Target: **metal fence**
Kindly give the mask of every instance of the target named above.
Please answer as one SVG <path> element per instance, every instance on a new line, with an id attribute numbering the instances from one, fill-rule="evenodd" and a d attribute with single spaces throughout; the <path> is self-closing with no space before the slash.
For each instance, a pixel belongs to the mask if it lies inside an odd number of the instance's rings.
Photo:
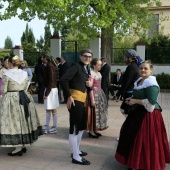
<path id="1" fill-rule="evenodd" d="M 162 47 L 158 46 L 156 47 L 146 47 L 145 54 L 145 60 L 150 60 L 153 62 L 151 63 L 160 64 L 170 64 L 170 47 Z M 124 53 L 129 49 L 134 49 L 132 48 L 112 48 L 113 52 L 112 51 L 113 56 L 111 58 L 111 64 L 122 63 L 124 63 Z"/>
<path id="2" fill-rule="evenodd" d="M 124 55 L 127 50 L 132 49 L 134 48 L 112 48 L 112 52 L 113 56 L 111 58 L 111 64 L 119 63 L 123 63 L 124 64 L 125 63 L 124 59 Z"/>

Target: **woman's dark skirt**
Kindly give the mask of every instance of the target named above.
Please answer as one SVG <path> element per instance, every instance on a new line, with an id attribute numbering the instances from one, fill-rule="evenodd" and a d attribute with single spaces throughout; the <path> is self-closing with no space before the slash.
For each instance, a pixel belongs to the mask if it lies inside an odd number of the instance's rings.
<path id="1" fill-rule="evenodd" d="M 160 110 L 155 110 L 152 112 L 147 112 L 144 108 L 143 106 L 138 106 L 135 110 L 130 112 L 121 129 L 119 142 L 117 147 L 117 151 L 116 152 L 115 157 L 117 160 L 119 162 L 126 165 L 131 168 L 135 169 L 152 170 L 162 170 L 166 167 L 166 163 L 170 163 L 170 151 L 169 147 L 168 140 L 164 123 Z"/>

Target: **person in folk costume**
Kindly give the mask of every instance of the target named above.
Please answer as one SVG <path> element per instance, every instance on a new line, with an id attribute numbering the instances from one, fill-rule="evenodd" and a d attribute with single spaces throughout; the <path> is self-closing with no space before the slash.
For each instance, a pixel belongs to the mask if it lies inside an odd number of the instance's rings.
<path id="1" fill-rule="evenodd" d="M 46 65 L 44 71 L 44 83 L 45 87 L 44 96 L 44 104 L 46 111 L 46 123 L 43 127 L 44 133 L 51 133 L 49 134 L 56 133 L 57 131 L 57 107 L 59 107 L 58 93 L 57 82 L 57 69 L 55 65 L 50 61 L 51 56 L 49 54 L 44 52 L 43 54 L 42 52 L 42 62 Z M 53 125 L 50 129 L 49 126 L 51 117 L 51 113 L 53 116 Z"/>
<path id="2" fill-rule="evenodd" d="M 153 66 L 150 61 L 144 61 L 140 67 L 140 75 L 141 77 L 137 79 L 134 84 L 133 97 L 129 98 L 126 98 L 126 104 L 130 106 L 128 116 L 123 124 L 120 132 L 120 136 L 115 156 L 116 160 L 123 164 L 127 165 L 129 170 L 135 169 L 136 170 L 162 170 L 166 167 L 166 163 L 170 163 L 170 151 L 165 127 L 161 112 L 162 110 L 157 102 L 160 89 L 155 76 L 150 76 L 153 71 Z"/>
<path id="3" fill-rule="evenodd" d="M 100 72 L 102 63 L 100 59 L 94 58 L 91 62 L 91 74 L 89 78 L 89 79 L 93 84 L 92 90 L 90 90 L 90 102 L 91 109 L 88 110 L 88 125 L 87 127 L 89 131 L 89 137 L 96 138 L 97 138 L 102 135 L 96 131 L 99 130 L 101 131 L 104 130 L 108 128 L 107 122 L 108 118 L 108 104 L 106 96 L 101 87 L 101 83 L 102 77 Z M 94 110 L 93 108 L 94 106 Z"/>
<path id="4" fill-rule="evenodd" d="M 120 112 L 126 116 L 128 115 L 128 108 L 129 108 L 125 101 L 126 101 L 126 98 L 131 97 L 133 95 L 133 91 L 134 83 L 139 77 L 139 73 L 138 60 L 138 56 L 135 50 L 131 49 L 127 51 L 126 50 L 125 57 L 125 61 L 128 66 L 127 67 L 124 73 L 121 87 L 120 88 L 116 94 L 116 101 L 118 102 L 122 96 L 124 100 L 123 101 L 120 107 Z"/>
<path id="5" fill-rule="evenodd" d="M 87 113 L 85 107 L 85 103 L 87 95 L 87 87 L 91 87 L 92 83 L 88 80 L 89 75 L 88 74 L 87 67 L 91 61 L 93 55 L 91 50 L 89 49 L 85 49 L 80 52 L 80 62 L 76 63 L 73 64 L 65 73 L 61 78 L 60 81 L 62 87 L 64 91 L 67 98 L 67 107 L 70 114 L 70 120 L 69 118 L 70 123 L 69 134 L 69 141 L 70 147 L 72 151 L 72 163 L 77 164 L 84 165 L 88 165 L 91 163 L 90 162 L 83 158 L 82 157 L 82 156 L 86 156 L 88 154 L 86 152 L 80 151 L 79 147 L 83 133 L 86 128 L 87 124 Z"/>
<path id="6" fill-rule="evenodd" d="M 8 58 L 8 62 L 9 70 L 4 73 L 2 79 L 2 93 L 3 91 L 2 97 L 0 101 L 0 144 L 1 147 L 14 147 L 16 148 L 7 155 L 12 156 L 22 156 L 23 153 L 26 153 L 27 150 L 25 146 L 30 146 L 33 142 L 37 140 L 40 135 L 42 135 L 42 127 L 41 127 L 37 111 L 35 107 L 33 99 L 29 92 L 26 91 L 27 86 L 28 82 L 28 76 L 26 72 L 17 68 L 20 64 L 20 60 L 18 56 Z"/>

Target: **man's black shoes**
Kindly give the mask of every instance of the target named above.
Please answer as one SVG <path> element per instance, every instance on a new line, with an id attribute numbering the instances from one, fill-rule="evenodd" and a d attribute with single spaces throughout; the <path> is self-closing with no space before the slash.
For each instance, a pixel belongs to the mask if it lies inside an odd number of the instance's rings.
<path id="1" fill-rule="evenodd" d="M 90 165 L 90 162 L 87 160 L 83 158 L 82 159 L 81 161 L 78 161 L 73 158 L 72 159 L 72 163 L 82 165 Z"/>
<path id="2" fill-rule="evenodd" d="M 88 154 L 85 152 L 81 151 L 81 154 L 78 155 L 81 157 L 86 156 Z M 73 154 L 71 154 L 71 158 L 73 158 Z"/>

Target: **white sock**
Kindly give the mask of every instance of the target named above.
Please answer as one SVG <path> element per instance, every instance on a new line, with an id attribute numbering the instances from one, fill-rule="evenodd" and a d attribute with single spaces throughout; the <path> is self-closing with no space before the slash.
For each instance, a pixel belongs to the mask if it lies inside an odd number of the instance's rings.
<path id="1" fill-rule="evenodd" d="M 51 112 L 47 111 L 46 112 L 46 125 L 50 126 L 49 125 L 51 117 Z"/>
<path id="2" fill-rule="evenodd" d="M 75 128 L 74 126 L 74 130 L 73 134 L 69 134 L 69 141 L 70 147 L 72 151 L 73 155 L 73 158 L 78 161 L 82 162 L 82 159 L 79 154 L 78 143 L 77 145 L 78 141 L 78 135 L 75 134 Z"/>
<path id="3" fill-rule="evenodd" d="M 16 147 L 14 151 L 12 151 L 13 154 L 18 152 L 22 150 L 22 146 L 20 147 Z"/>
<path id="4" fill-rule="evenodd" d="M 57 127 L 57 114 L 53 114 L 53 126 L 56 127 Z"/>
<path id="5" fill-rule="evenodd" d="M 84 130 L 81 131 L 80 130 L 77 136 L 77 143 L 78 149 L 78 153 L 81 154 L 81 152 L 79 148 L 82 137 Z"/>

